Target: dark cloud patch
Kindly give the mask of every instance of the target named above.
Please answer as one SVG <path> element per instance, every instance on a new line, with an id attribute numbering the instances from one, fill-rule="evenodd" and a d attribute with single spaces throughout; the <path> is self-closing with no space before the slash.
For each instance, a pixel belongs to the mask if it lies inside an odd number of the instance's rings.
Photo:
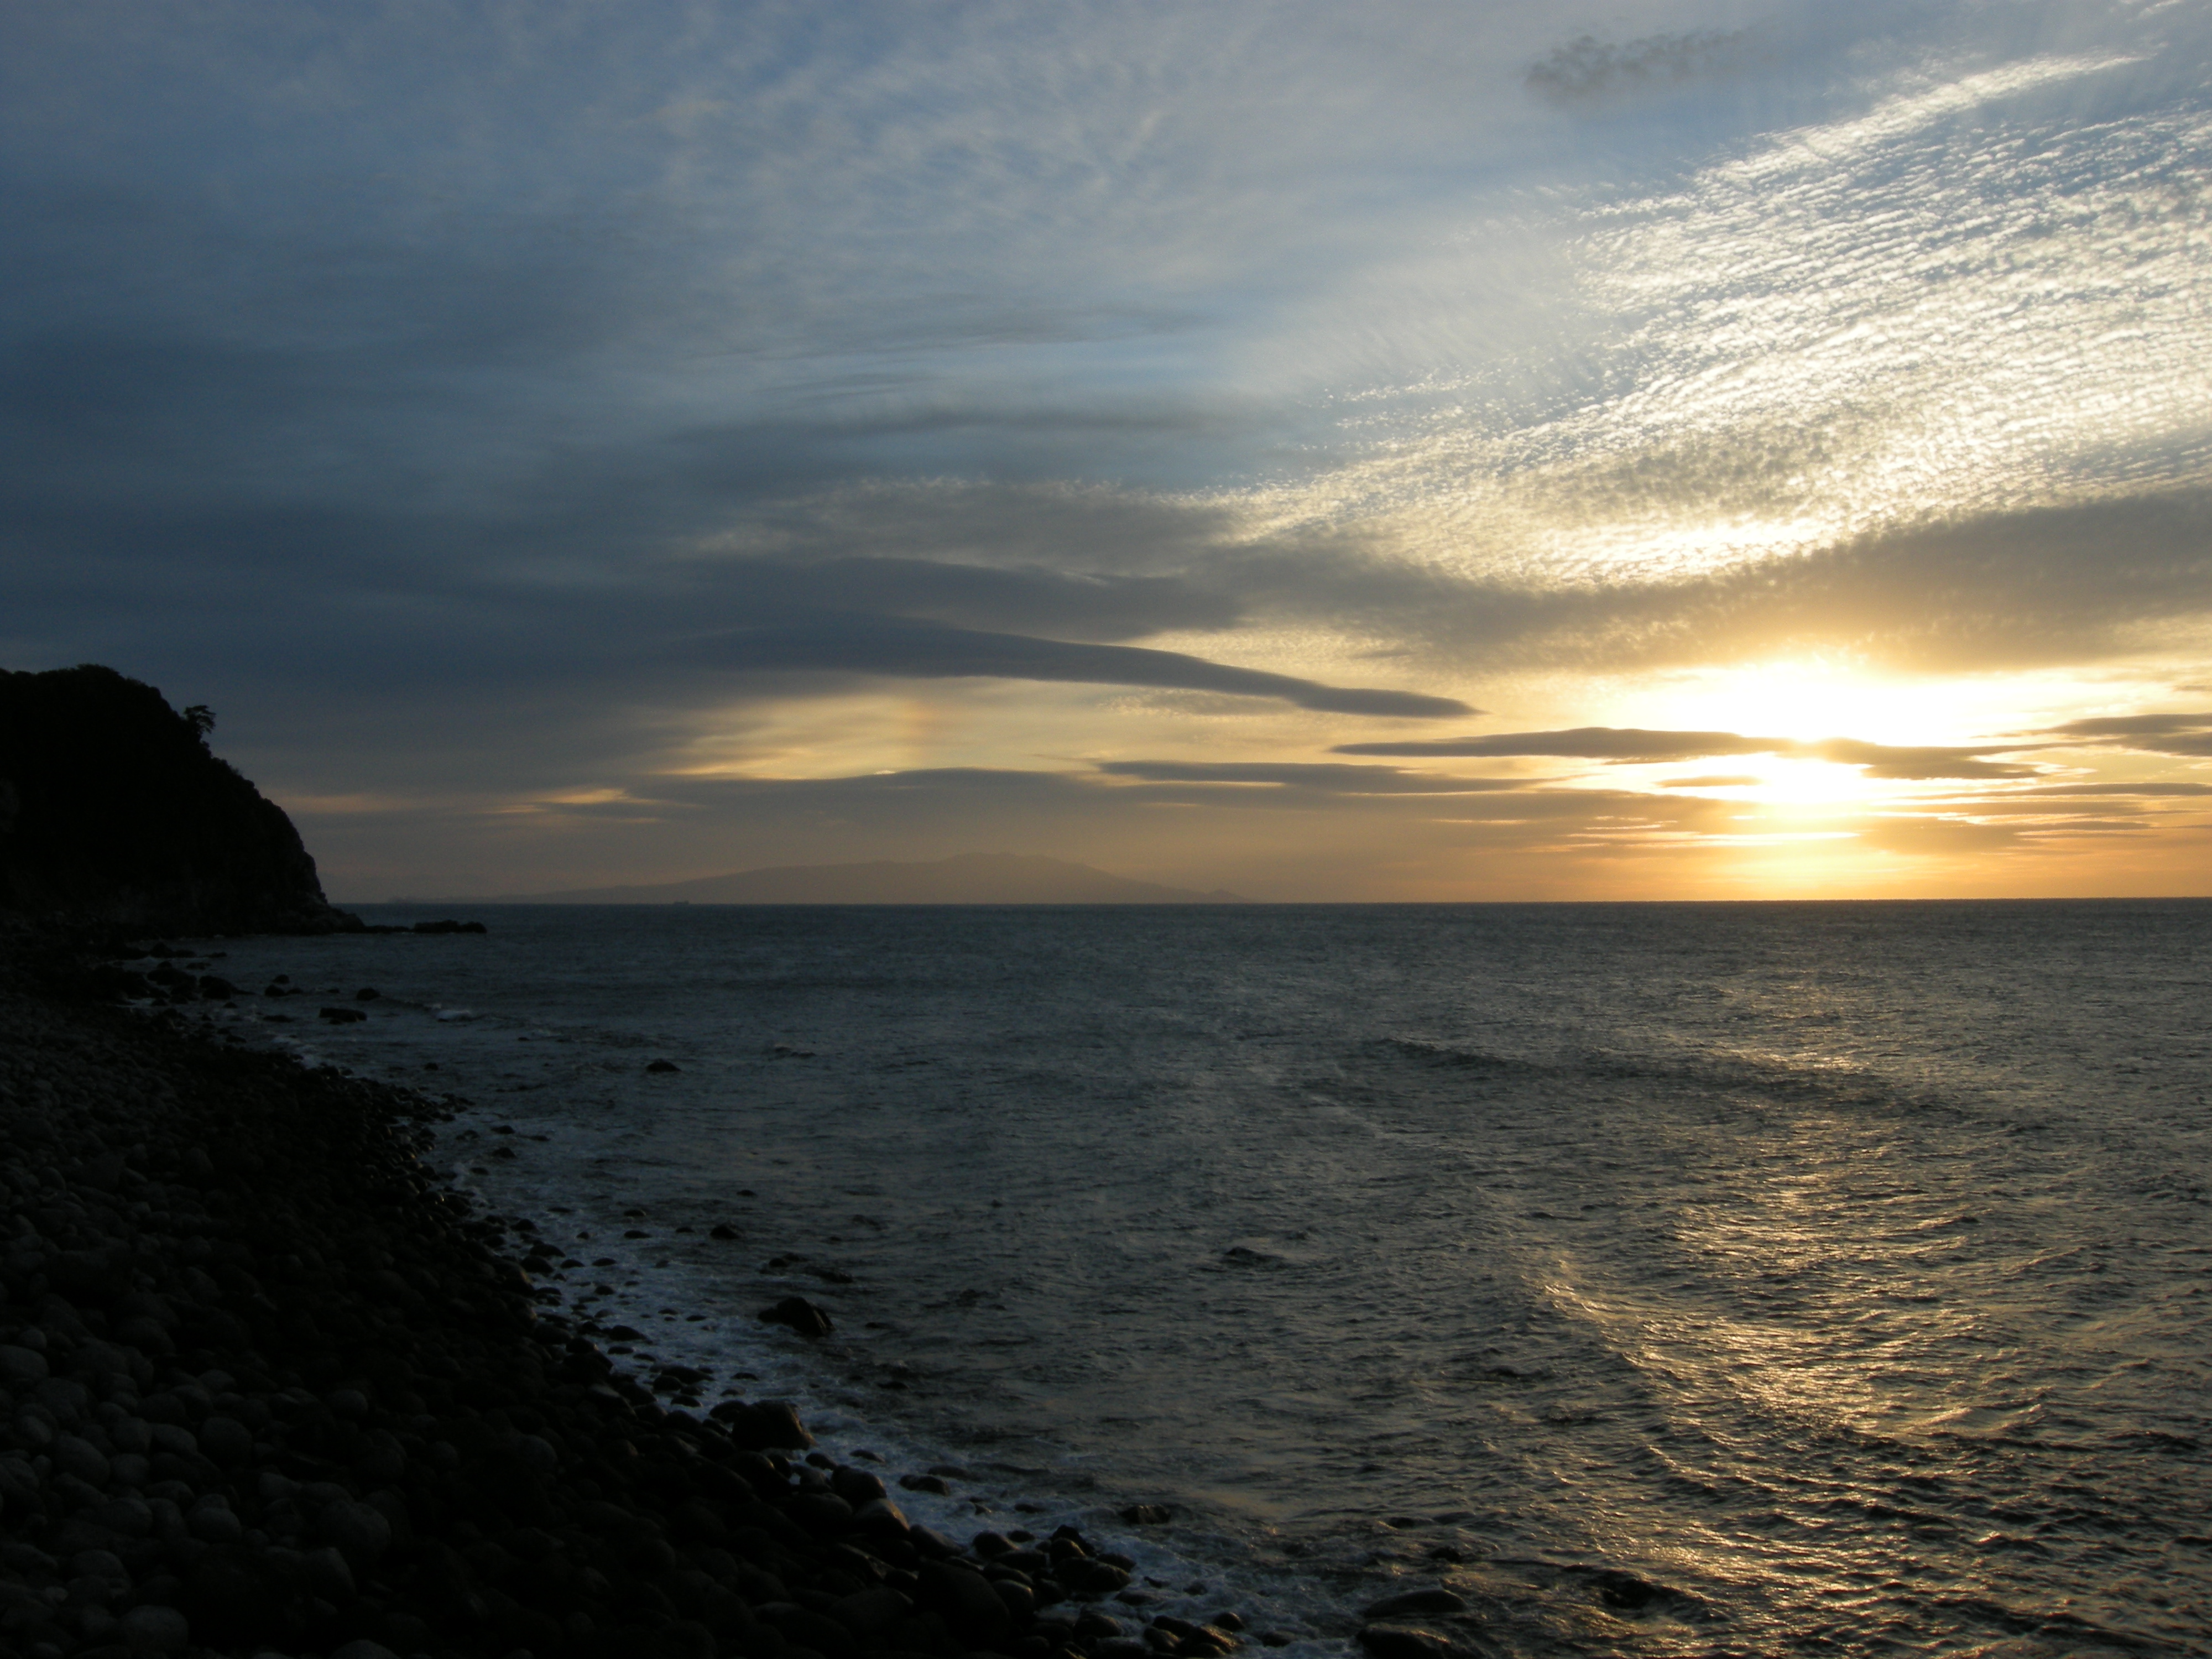
<path id="1" fill-rule="evenodd" d="M 1888 665 L 1925 672 L 1951 672 L 2090 660 L 2141 650 L 2148 628 L 2212 612 L 2212 495 L 2191 492 L 2021 513 L 1992 514 L 1873 534 L 1808 556 L 1754 566 L 1682 586 L 1671 595 L 1620 596 L 1653 653 L 1678 659 L 1723 658 L 1802 646 L 1847 647 Z"/>
<path id="2" fill-rule="evenodd" d="M 1533 787 L 1528 780 L 1454 777 L 1440 774 L 1412 772 L 1395 768 L 1334 763 L 1204 763 L 1132 761 L 1102 763 L 1097 769 L 1104 775 L 1153 781 L 1299 790 L 1336 795 L 1463 795 Z"/>
<path id="3" fill-rule="evenodd" d="M 1504 733 L 1451 738 L 1362 743 L 1336 745 L 1332 753 L 1413 757 L 1554 757 L 1628 762 L 1685 761 L 1713 755 L 1771 753 L 1789 740 L 1752 738 L 1721 732 L 1691 732 L 1585 726 L 1565 731 Z"/>
<path id="4" fill-rule="evenodd" d="M 951 626 L 1021 631 L 1039 630 L 1086 641 L 1123 641 L 1173 629 L 1229 629 L 1239 620 L 1237 600 L 1181 576 L 1121 575 L 1032 567 L 967 564 L 887 556 L 854 556 L 802 563 L 746 559 L 700 573 L 698 579 L 725 601 L 754 609 L 815 612 L 834 604 Z"/>
<path id="5" fill-rule="evenodd" d="M 1862 767 L 1869 777 L 1898 781 L 1953 779 L 2009 779 L 2037 776 L 2036 767 L 1981 758 L 1991 750 L 1984 748 L 1935 746 L 1890 746 L 1844 738 L 1833 738 L 1792 745 L 1779 752 Z"/>
<path id="6" fill-rule="evenodd" d="M 1757 52 L 1748 32 L 1698 32 L 1652 35 L 1620 43 L 1606 42 L 1587 33 L 1555 47 L 1528 69 L 1523 82 L 1539 99 L 1562 106 L 1587 106 L 1680 88 L 1734 72 L 1755 60 Z"/>
<path id="7" fill-rule="evenodd" d="M 2013 745 L 1969 746 L 1891 746 L 1842 738 L 1810 741 L 1749 736 L 1729 732 L 1589 727 L 1563 731 L 1510 733 L 1429 740 L 1400 740 L 1336 745 L 1332 753 L 1412 757 L 1553 757 L 1601 760 L 1621 764 L 1677 762 L 1717 756 L 1760 754 L 1824 760 L 1864 768 L 1869 776 L 1893 780 L 2013 778 L 2035 775 L 2034 767 L 1984 758 Z"/>
<path id="8" fill-rule="evenodd" d="M 2044 735 L 2051 739 L 2051 746 L 2096 746 L 2194 757 L 2212 757 L 2212 712 L 2087 718 L 2045 729 Z"/>
<path id="9" fill-rule="evenodd" d="M 1391 690 L 1336 687 L 1306 679 L 1223 665 L 1183 653 L 1126 646 L 1085 644 L 856 614 L 718 635 L 693 642 L 690 654 L 700 663 L 744 672 L 826 672 L 925 678 L 982 678 L 1169 688 L 1277 699 L 1316 711 L 1398 718 L 1440 719 L 1474 712 L 1456 700 Z"/>

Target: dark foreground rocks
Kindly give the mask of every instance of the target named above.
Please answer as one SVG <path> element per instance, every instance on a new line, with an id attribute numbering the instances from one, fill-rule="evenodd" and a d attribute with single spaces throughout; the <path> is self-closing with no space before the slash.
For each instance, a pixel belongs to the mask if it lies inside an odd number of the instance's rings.
<path id="1" fill-rule="evenodd" d="M 1228 1622 L 1139 1629 L 1125 1607 L 1085 1605 L 1127 1583 L 1132 1565 L 1066 1528 L 1048 1540 L 985 1534 L 967 1548 L 908 1522 L 873 1472 L 830 1464 L 787 1404 L 729 1401 L 705 1418 L 665 1411 L 586 1340 L 538 1312 L 527 1273 L 498 1252 L 501 1229 L 437 1182 L 417 1158 L 441 1109 L 428 1099 L 189 1036 L 178 1019 L 47 1000 L 15 984 L 0 996 L 0 1659 L 179 1655 L 680 1659 L 834 1659 L 1000 1653 L 1015 1659 L 1205 1659 L 1237 1644 Z"/>

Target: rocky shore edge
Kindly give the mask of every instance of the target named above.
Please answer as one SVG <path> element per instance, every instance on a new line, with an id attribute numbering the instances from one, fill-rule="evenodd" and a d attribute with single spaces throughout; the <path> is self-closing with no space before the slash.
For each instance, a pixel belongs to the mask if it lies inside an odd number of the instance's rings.
<path id="1" fill-rule="evenodd" d="M 577 1329 L 537 1306 L 525 1223 L 477 1212 L 422 1158 L 449 1108 L 427 1097 L 216 1042 L 179 1018 L 51 996 L 19 951 L 0 952 L 0 1659 L 224 1655 L 371 1659 L 1211 1659 L 1246 1642 L 1240 1618 L 1145 1620 L 1122 1601 L 1133 1563 L 1078 1531 L 981 1533 L 963 1545 L 906 1517 L 878 1469 L 834 1464 L 785 1402 L 726 1401 L 701 1415 L 666 1408 Z M 1380 1624 L 1364 1634 L 1378 1659 L 1430 1659 L 1449 1645 L 1430 1632 Z"/>

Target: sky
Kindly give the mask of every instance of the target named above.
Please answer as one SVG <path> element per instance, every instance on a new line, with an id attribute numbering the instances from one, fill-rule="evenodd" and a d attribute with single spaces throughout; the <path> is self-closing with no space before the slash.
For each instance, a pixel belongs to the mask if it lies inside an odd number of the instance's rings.
<path id="1" fill-rule="evenodd" d="M 217 714 L 216 747 L 293 814 L 340 900 L 673 880 L 761 866 L 1015 851 L 1263 900 L 1474 900 L 2212 894 L 2212 9 L 2177 0 L 1485 2 L 1474 0 L 802 3 L 73 0 L 0 12 L 0 665 L 106 663 Z"/>

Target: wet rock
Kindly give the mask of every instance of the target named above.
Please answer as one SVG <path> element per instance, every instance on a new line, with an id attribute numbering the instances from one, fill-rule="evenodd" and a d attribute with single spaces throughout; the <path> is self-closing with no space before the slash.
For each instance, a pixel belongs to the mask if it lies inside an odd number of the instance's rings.
<path id="1" fill-rule="evenodd" d="M 861 1646 L 870 1648 L 887 1646 L 889 1638 L 914 1607 L 908 1597 L 885 1585 L 837 1599 L 831 1605 L 828 1612 L 848 1630 Z"/>
<path id="2" fill-rule="evenodd" d="M 805 1297 L 793 1296 L 782 1298 L 757 1316 L 762 1321 L 787 1326 L 805 1337 L 819 1338 L 830 1334 L 835 1328 L 828 1315 L 821 1309 Z"/>
<path id="3" fill-rule="evenodd" d="M 756 1451 L 808 1449 L 815 1443 L 812 1435 L 803 1426 L 795 1407 L 787 1401 L 727 1402 L 713 1408 L 712 1418 L 723 1424 L 733 1445 Z"/>
<path id="4" fill-rule="evenodd" d="M 1415 1617 L 1451 1614 L 1464 1611 L 1468 1605 L 1462 1597 L 1443 1587 L 1432 1587 L 1405 1591 L 1376 1601 L 1364 1609 L 1363 1616 L 1370 1621 L 1383 1622 Z"/>
<path id="5" fill-rule="evenodd" d="M 939 1531 L 926 1525 L 910 1525 L 906 1540 L 914 1547 L 919 1555 L 928 1559 L 941 1559 L 958 1556 L 958 1546 Z"/>
<path id="6" fill-rule="evenodd" d="M 365 1011 L 341 1006 L 325 1006 L 319 1008 L 319 1018 L 333 1024 L 341 1024 L 364 1022 L 368 1018 Z"/>
<path id="7" fill-rule="evenodd" d="M 1594 1580 L 1600 1600 L 1607 1607 L 1620 1611 L 1641 1611 L 1655 1602 L 1675 1597 L 1679 1593 L 1620 1570 L 1606 1569 L 1596 1574 Z"/>
<path id="8" fill-rule="evenodd" d="M 1407 1626 L 1376 1624 L 1364 1626 L 1358 1634 L 1359 1644 L 1377 1659 L 1458 1659 L 1461 1651 L 1444 1637 L 1425 1628 Z"/>
<path id="9" fill-rule="evenodd" d="M 884 1539 L 903 1539 L 910 1530 L 910 1523 L 902 1511 L 887 1498 L 878 1498 L 860 1506 L 854 1512 L 853 1522 L 855 1530 Z"/>
<path id="10" fill-rule="evenodd" d="M 817 1532 L 833 1533 L 842 1530 L 853 1517 L 853 1507 L 843 1499 L 829 1492 L 804 1492 L 790 1499 L 786 1507 L 787 1513 L 801 1524 Z"/>
<path id="11" fill-rule="evenodd" d="M 1120 1518 L 1127 1524 L 1133 1526 L 1162 1525 L 1169 1523 L 1172 1518 L 1172 1513 L 1167 1506 L 1155 1504 L 1138 1504 L 1127 1506 L 1120 1511 Z"/>
<path id="12" fill-rule="evenodd" d="M 882 1480 L 872 1473 L 846 1466 L 842 1466 L 831 1471 L 830 1476 L 831 1490 L 856 1508 L 887 1497 L 887 1490 Z"/>
<path id="13" fill-rule="evenodd" d="M 657 1059 L 649 1062 L 645 1068 L 648 1073 L 672 1073 L 679 1072 L 680 1068 L 674 1063 L 664 1059 Z"/>
<path id="14" fill-rule="evenodd" d="M 43 1379 L 48 1375 L 48 1363 L 43 1354 L 25 1347 L 0 1343 L 0 1383 L 12 1389 L 26 1387 Z"/>
<path id="15" fill-rule="evenodd" d="M 928 1562 L 919 1569 L 916 1578 L 916 1601 L 940 1614 L 956 1635 L 981 1648 L 1003 1638 L 1012 1628 L 1012 1615 L 989 1582 L 969 1568 L 949 1562 Z"/>
<path id="16" fill-rule="evenodd" d="M 727 1242 L 738 1240 L 741 1237 L 737 1229 L 726 1224 L 717 1224 L 709 1231 L 709 1237 L 716 1241 Z"/>
<path id="17" fill-rule="evenodd" d="M 1073 1557 L 1056 1565 L 1055 1576 L 1061 1587 L 1074 1595 L 1106 1596 L 1127 1588 L 1132 1581 L 1129 1571 L 1100 1560 Z"/>

